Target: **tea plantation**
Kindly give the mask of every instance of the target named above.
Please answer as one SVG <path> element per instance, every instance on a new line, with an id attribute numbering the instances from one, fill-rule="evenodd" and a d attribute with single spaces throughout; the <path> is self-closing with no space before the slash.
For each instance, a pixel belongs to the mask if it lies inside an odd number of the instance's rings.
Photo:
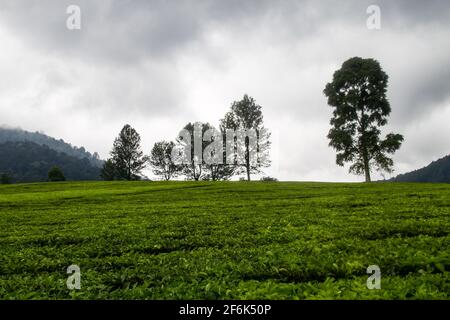
<path id="1" fill-rule="evenodd" d="M 450 299 L 450 184 L 373 183 L 369 184 L 262 182 L 67 182 L 0 186 L 0 299 Z M 81 290 L 67 290 L 67 267 L 74 264 L 81 268 Z M 368 278 L 367 269 L 369 265 L 378 265 L 381 271 L 381 289 L 368 290 L 366 283 Z"/>

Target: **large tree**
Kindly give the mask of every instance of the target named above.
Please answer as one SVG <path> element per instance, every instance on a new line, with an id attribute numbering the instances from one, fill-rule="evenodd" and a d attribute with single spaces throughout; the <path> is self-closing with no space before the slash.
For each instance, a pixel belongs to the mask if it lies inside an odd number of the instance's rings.
<path id="1" fill-rule="evenodd" d="M 162 141 L 155 143 L 151 151 L 149 162 L 152 168 L 155 175 L 160 176 L 167 181 L 174 177 L 179 173 L 180 167 L 174 163 L 171 157 L 172 151 L 175 145 L 174 142 Z"/>
<path id="2" fill-rule="evenodd" d="M 264 126 L 263 122 L 262 107 L 251 97 L 245 94 L 242 100 L 233 102 L 230 111 L 226 113 L 220 124 L 221 131 L 233 130 L 236 132 L 249 132 L 254 129 L 256 143 L 250 142 L 250 136 L 246 135 L 244 139 L 240 139 L 239 134 L 234 136 L 226 134 L 227 142 L 236 153 L 232 161 L 237 165 L 238 169 L 235 173 L 245 173 L 249 182 L 252 174 L 263 173 L 262 169 L 270 165 L 269 154 L 270 144 L 271 146 L 270 138 L 271 134 Z M 240 161 L 237 160 L 239 154 L 243 155 L 243 159 Z M 227 164 L 230 160 L 230 155 L 227 153 Z M 229 141 L 231 137 L 234 141 Z M 231 149 L 227 147 L 227 152 Z"/>
<path id="3" fill-rule="evenodd" d="M 118 179 L 133 180 L 138 180 L 141 176 L 141 171 L 145 168 L 148 158 L 142 153 L 140 143 L 141 139 L 139 134 L 130 125 L 126 124 L 122 129 L 118 137 L 115 139 L 111 153 L 112 161 L 115 165 L 117 177 Z"/>
<path id="4" fill-rule="evenodd" d="M 401 134 L 388 133 L 384 139 L 380 138 L 381 132 L 379 128 L 387 124 L 387 119 L 391 111 L 390 105 L 386 95 L 388 83 L 388 76 L 382 69 L 378 61 L 371 59 L 363 59 L 359 57 L 354 57 L 344 62 L 341 68 L 334 73 L 332 81 L 325 86 L 324 93 L 328 99 L 328 104 L 334 108 L 330 123 L 332 127 L 328 133 L 329 145 L 337 151 L 336 163 L 342 167 L 346 162 L 352 163 L 348 172 L 363 175 L 364 173 L 366 182 L 371 182 L 371 172 L 373 168 L 380 172 L 385 171 L 389 173 L 393 171 L 393 161 L 388 155 L 399 149 L 404 138 Z"/>

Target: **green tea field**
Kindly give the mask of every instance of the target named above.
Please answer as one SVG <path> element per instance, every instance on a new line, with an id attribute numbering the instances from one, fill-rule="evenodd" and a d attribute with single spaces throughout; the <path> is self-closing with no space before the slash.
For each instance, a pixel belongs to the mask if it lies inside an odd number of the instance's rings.
<path id="1" fill-rule="evenodd" d="M 0 186 L 0 299 L 449 299 L 450 293 L 450 184 L 375 183 L 369 184 L 269 182 L 143 182 L 72 182 L 10 185 Z M 67 289 L 67 268 L 70 264 L 79 266 L 81 273 L 81 290 Z M 379 266 L 381 273 L 381 289 L 369 289 L 367 268 L 371 265 Z"/>

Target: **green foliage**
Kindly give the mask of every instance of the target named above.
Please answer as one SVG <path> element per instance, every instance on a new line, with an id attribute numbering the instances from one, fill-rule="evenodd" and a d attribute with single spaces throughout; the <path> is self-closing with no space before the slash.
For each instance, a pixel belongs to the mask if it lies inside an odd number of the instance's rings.
<path id="1" fill-rule="evenodd" d="M 220 164 L 214 164 L 206 165 L 208 173 L 203 177 L 203 180 L 208 181 L 210 180 L 215 181 L 227 181 L 231 179 L 235 172 L 235 167 L 232 165 L 226 164 L 224 158 L 224 163 Z M 224 157 L 225 159 L 225 154 Z"/>
<path id="2" fill-rule="evenodd" d="M 234 149 L 243 149 L 245 164 L 241 166 L 241 170 L 236 171 L 237 174 L 246 173 L 248 182 L 251 178 L 251 174 L 258 173 L 262 173 L 262 169 L 270 166 L 269 153 L 271 143 L 270 140 L 271 133 L 263 126 L 263 120 L 262 107 L 256 103 L 254 99 L 245 94 L 242 100 L 233 102 L 230 111 L 226 113 L 224 117 L 220 122 L 221 131 L 224 132 L 228 129 L 236 130 L 239 129 L 247 130 L 252 129 L 256 131 L 258 142 L 254 148 L 249 142 L 249 138 L 246 136 L 244 144 L 234 143 Z M 252 162 L 251 156 L 256 156 L 256 161 Z"/>
<path id="3" fill-rule="evenodd" d="M 332 127 L 329 132 L 330 146 L 337 150 L 336 163 L 342 167 L 346 161 L 352 163 L 349 171 L 358 174 L 365 174 L 366 182 L 370 182 L 370 173 L 373 167 L 379 172 L 393 172 L 393 160 L 387 156 L 400 148 L 403 139 L 403 135 L 390 133 L 384 140 L 379 139 L 381 132 L 379 128 L 387 124 L 387 118 L 392 110 L 386 96 L 388 81 L 388 76 L 381 68 L 379 63 L 373 59 L 365 59 L 354 57 L 344 62 L 341 68 L 334 73 L 332 82 L 327 84 L 324 93 L 328 99 L 328 104 L 334 108 L 333 116 L 330 122 Z"/>
<path id="4" fill-rule="evenodd" d="M 204 182 L 133 182 L 114 181 L 55 184 L 21 184 L 0 186 L 0 299 L 449 299 L 450 186 L 446 184 L 377 183 L 371 184 L 318 183 Z M 81 267 L 81 290 L 69 291 L 66 286 L 67 267 L 73 263 Z M 368 290 L 366 269 L 370 264 L 381 267 L 381 290 Z"/>
<path id="5" fill-rule="evenodd" d="M 134 128 L 127 124 L 122 129 L 118 137 L 114 140 L 113 149 L 111 152 L 112 162 L 114 164 L 116 173 L 118 179 L 131 180 L 140 180 L 141 172 L 145 167 L 148 159 L 142 152 L 140 143 L 141 139 L 140 136 Z"/>
<path id="6" fill-rule="evenodd" d="M 153 173 L 158 176 L 160 176 L 167 181 L 174 177 L 178 175 L 179 171 L 181 170 L 179 166 L 174 163 L 172 159 L 172 151 L 175 145 L 174 142 L 161 141 L 154 144 L 150 155 L 149 162 L 153 169 Z"/>
<path id="7" fill-rule="evenodd" d="M 273 177 L 267 176 L 263 177 L 259 180 L 261 181 L 266 182 L 277 182 L 278 180 L 278 179 Z"/>
<path id="8" fill-rule="evenodd" d="M 100 175 L 101 178 L 106 181 L 110 181 L 115 180 L 118 176 L 115 163 L 114 163 L 113 159 L 109 159 L 104 162 Z"/>
<path id="9" fill-rule="evenodd" d="M 10 184 L 12 183 L 12 179 L 10 175 L 7 173 L 1 173 L 0 176 L 0 183 L 3 184 Z"/>
<path id="10" fill-rule="evenodd" d="M 64 173 L 68 180 L 98 180 L 100 172 L 99 168 L 91 165 L 90 161 L 86 158 L 80 160 L 76 157 L 70 156 L 64 153 L 60 153 L 44 145 L 40 145 L 29 141 L 23 142 L 7 142 L 0 144 L 0 172 L 7 173 L 14 178 L 14 182 L 42 182 L 48 180 L 48 171 L 54 165 L 58 166 Z"/>
<path id="11" fill-rule="evenodd" d="M 55 182 L 61 181 L 65 181 L 66 179 L 63 173 L 59 167 L 57 166 L 53 166 L 48 173 L 48 181 Z"/>

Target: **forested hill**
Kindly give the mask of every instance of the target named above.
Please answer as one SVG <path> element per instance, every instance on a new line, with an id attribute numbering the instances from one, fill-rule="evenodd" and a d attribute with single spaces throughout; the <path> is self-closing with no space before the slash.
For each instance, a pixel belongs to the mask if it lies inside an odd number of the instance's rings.
<path id="1" fill-rule="evenodd" d="M 84 147 L 77 147 L 67 143 L 63 139 L 58 140 L 54 138 L 38 132 L 31 132 L 20 129 L 16 129 L 4 128 L 0 127 L 0 143 L 9 142 L 13 142 L 26 141 L 33 142 L 40 145 L 45 145 L 49 147 L 49 148 L 58 152 L 62 152 L 68 155 L 76 158 L 81 159 L 87 158 L 89 162 L 92 166 L 98 167 L 102 167 L 103 163 L 96 152 L 92 154 L 90 152 L 86 151 Z"/>
<path id="2" fill-rule="evenodd" d="M 28 141 L 17 141 L 15 142 L 8 142 L 0 143 L 0 173 L 6 174 L 11 178 L 12 182 L 31 182 L 48 181 L 48 171 L 54 166 L 58 166 L 62 171 L 67 180 L 95 180 L 99 179 L 101 169 L 92 165 L 87 158 L 81 159 L 51 149 L 47 146 Z"/>
<path id="3" fill-rule="evenodd" d="M 450 154 L 438 160 L 434 161 L 426 167 L 407 173 L 399 175 L 390 181 L 403 182 L 437 182 L 450 183 Z"/>

